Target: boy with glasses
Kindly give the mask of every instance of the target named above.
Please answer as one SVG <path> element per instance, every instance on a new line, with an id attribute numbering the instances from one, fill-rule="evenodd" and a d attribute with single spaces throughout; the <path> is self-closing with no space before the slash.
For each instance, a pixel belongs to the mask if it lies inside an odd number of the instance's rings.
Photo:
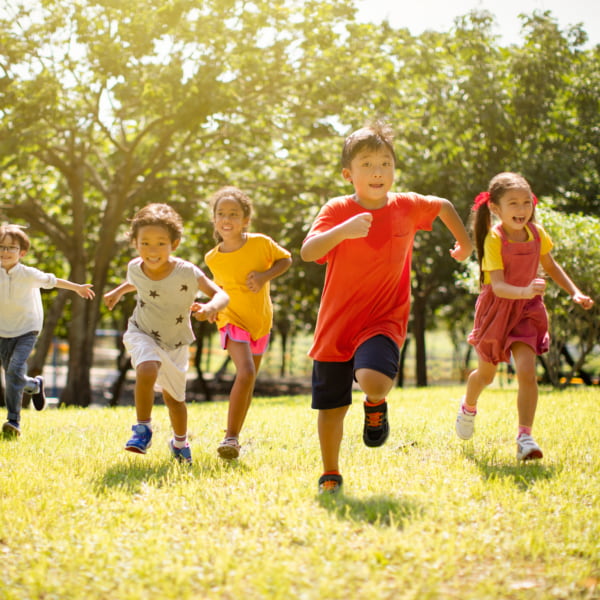
<path id="1" fill-rule="evenodd" d="M 33 348 L 43 323 L 43 309 L 39 288 L 51 289 L 56 287 L 73 291 L 83 298 L 92 299 L 95 295 L 90 284 L 77 284 L 24 265 L 20 261 L 30 248 L 30 240 L 21 227 L 14 225 L 1 225 L 0 230 L 0 365 L 5 369 L 5 402 L 8 414 L 8 418 L 1 428 L 4 436 L 15 437 L 21 435 L 20 424 L 21 400 L 24 392 L 32 396 L 34 407 L 42 411 L 46 403 L 43 378 L 39 376 L 33 378 L 26 376 L 27 367 L 26 362 Z"/>

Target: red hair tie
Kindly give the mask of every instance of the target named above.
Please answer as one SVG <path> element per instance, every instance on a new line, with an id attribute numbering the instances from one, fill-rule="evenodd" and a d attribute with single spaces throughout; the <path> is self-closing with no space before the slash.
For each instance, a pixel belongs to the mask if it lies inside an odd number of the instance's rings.
<path id="1" fill-rule="evenodd" d="M 486 192 L 482 192 L 476 196 L 472 209 L 473 211 L 477 211 L 481 206 L 485 204 L 489 204 L 490 199 L 490 195 L 489 192 L 485 191 Z"/>
<path id="2" fill-rule="evenodd" d="M 532 193 L 531 195 L 532 197 L 533 204 L 535 207 L 538 203 L 538 198 Z"/>

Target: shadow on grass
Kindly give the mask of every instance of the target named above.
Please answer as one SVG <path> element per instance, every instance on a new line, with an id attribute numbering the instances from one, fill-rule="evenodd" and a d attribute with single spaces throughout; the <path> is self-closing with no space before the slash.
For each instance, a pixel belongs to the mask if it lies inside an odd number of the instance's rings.
<path id="1" fill-rule="evenodd" d="M 422 514 L 422 508 L 415 503 L 407 500 L 401 501 L 384 496 L 375 496 L 365 500 L 346 495 L 342 492 L 337 494 L 322 494 L 318 496 L 319 504 L 338 518 L 358 522 L 365 522 L 377 526 L 403 529 L 406 522 Z"/>
<path id="2" fill-rule="evenodd" d="M 226 461 L 206 456 L 194 456 L 194 465 L 179 464 L 170 457 L 166 461 L 145 463 L 141 460 L 125 461 L 109 466 L 104 473 L 98 477 L 95 483 L 96 492 L 101 494 L 110 489 L 119 489 L 132 494 L 140 493 L 145 486 L 160 488 L 185 479 L 218 478 L 229 472 L 249 469 L 246 465 L 236 460 Z"/>
<path id="3" fill-rule="evenodd" d="M 500 462 L 494 454 L 477 455 L 472 447 L 465 447 L 463 451 L 464 456 L 475 464 L 481 472 L 485 480 L 494 480 L 503 479 L 511 481 L 514 485 L 523 490 L 527 490 L 538 481 L 548 480 L 555 476 L 555 467 L 549 466 L 538 460 L 533 461 L 517 462 L 516 458 L 512 463 Z"/>

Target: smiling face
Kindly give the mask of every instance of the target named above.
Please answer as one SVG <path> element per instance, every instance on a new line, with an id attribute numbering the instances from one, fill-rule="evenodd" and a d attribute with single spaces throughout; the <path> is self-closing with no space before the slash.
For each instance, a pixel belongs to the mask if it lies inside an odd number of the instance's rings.
<path id="1" fill-rule="evenodd" d="M 214 209 L 214 225 L 217 232 L 220 236 L 225 244 L 239 242 L 243 240 L 243 236 L 249 225 L 250 217 L 245 216 L 243 208 L 237 200 L 225 197 L 218 201 Z"/>
<path id="2" fill-rule="evenodd" d="M 394 158 L 391 152 L 387 148 L 383 147 L 375 150 L 369 149 L 361 150 L 352 160 L 349 167 L 342 170 L 342 174 L 345 179 L 353 184 L 359 202 L 364 208 L 375 209 L 384 206 L 387 202 L 387 194 L 394 182 L 395 169 Z"/>
<path id="3" fill-rule="evenodd" d="M 515 188 L 507 190 L 500 198 L 498 204 L 490 202 L 489 206 L 492 213 L 496 215 L 501 221 L 503 227 L 507 234 L 514 234 L 518 236 L 524 229 L 526 224 L 531 220 L 534 209 L 534 204 L 529 189 Z"/>
<path id="4" fill-rule="evenodd" d="M 142 269 L 146 275 L 157 278 L 164 274 L 169 272 L 171 268 L 170 259 L 171 252 L 175 250 L 179 244 L 179 240 L 172 240 L 170 234 L 169 230 L 165 227 L 157 225 L 146 225 L 139 228 L 134 243 L 136 249 L 143 262 Z"/>
<path id="5" fill-rule="evenodd" d="M 3 237 L 0 241 L 0 266 L 8 271 L 14 267 L 26 253 L 26 250 L 22 250 L 19 243 L 19 240 L 8 234 Z"/>

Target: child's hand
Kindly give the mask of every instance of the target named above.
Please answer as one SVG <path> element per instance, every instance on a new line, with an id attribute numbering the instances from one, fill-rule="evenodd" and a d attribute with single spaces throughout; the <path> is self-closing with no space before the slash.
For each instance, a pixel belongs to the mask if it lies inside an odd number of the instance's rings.
<path id="1" fill-rule="evenodd" d="M 203 304 L 196 302 L 194 302 L 191 307 L 191 311 L 194 318 L 199 321 L 208 321 L 214 323 L 217 319 L 218 314 L 218 310 L 215 310 L 209 303 Z"/>
<path id="2" fill-rule="evenodd" d="M 114 306 L 118 303 L 120 299 L 122 294 L 116 289 L 106 292 L 103 296 L 103 300 L 105 305 L 109 310 L 113 310 Z"/>
<path id="3" fill-rule="evenodd" d="M 454 245 L 453 249 L 449 250 L 451 257 L 460 262 L 464 261 L 471 255 L 472 249 L 471 247 L 467 248 L 463 248 L 457 240 Z"/>
<path id="4" fill-rule="evenodd" d="M 354 216 L 344 222 L 342 226 L 344 234 L 346 239 L 354 239 L 363 238 L 368 235 L 373 219 L 373 215 L 367 211 Z"/>
<path id="5" fill-rule="evenodd" d="M 85 299 L 92 299 L 95 297 L 95 293 L 92 288 L 94 284 L 80 284 L 75 290 L 77 294 L 81 297 Z"/>
<path id="6" fill-rule="evenodd" d="M 259 292 L 262 288 L 266 282 L 265 278 L 264 278 L 262 273 L 253 271 L 248 274 L 246 281 L 246 284 L 249 290 L 255 293 Z"/>
<path id="7" fill-rule="evenodd" d="M 572 299 L 575 303 L 580 304 L 583 308 L 587 310 L 591 309 L 594 304 L 594 302 L 592 298 L 583 294 L 579 291 L 573 295 Z"/>
<path id="8" fill-rule="evenodd" d="M 529 285 L 524 288 L 523 297 L 524 298 L 530 299 L 538 295 L 543 295 L 545 291 L 546 287 L 546 283 L 545 279 L 541 278 L 537 278 L 532 280 Z"/>

